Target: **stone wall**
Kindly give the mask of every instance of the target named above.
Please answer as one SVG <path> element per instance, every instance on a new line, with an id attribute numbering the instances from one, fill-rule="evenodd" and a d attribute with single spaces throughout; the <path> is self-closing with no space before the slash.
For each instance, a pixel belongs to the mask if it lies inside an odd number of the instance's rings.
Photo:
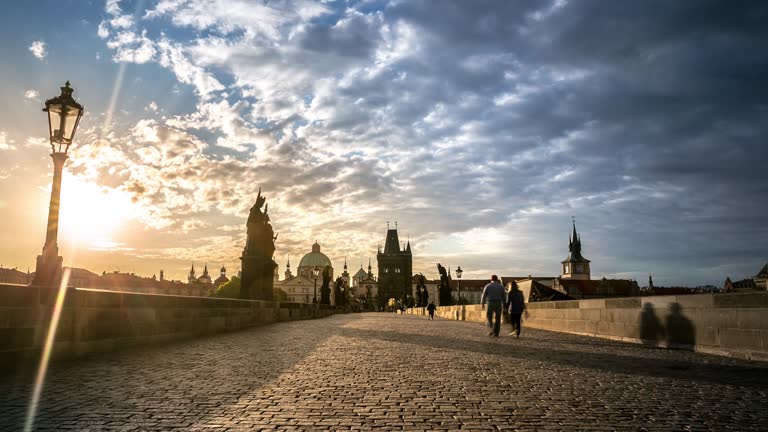
<path id="1" fill-rule="evenodd" d="M 768 360 L 768 292 L 753 293 L 707 294 L 676 296 L 657 296 L 528 303 L 528 317 L 523 319 L 523 326 L 548 330 L 592 336 L 643 344 L 651 346 L 686 349 L 720 355 L 759 360 Z M 436 313 L 439 317 L 479 322 L 485 322 L 485 312 L 480 305 L 439 307 Z M 411 313 L 422 313 L 421 309 L 413 309 Z"/>
<path id="2" fill-rule="evenodd" d="M 331 306 L 306 304 L 133 293 L 74 288 L 68 288 L 64 301 L 52 353 L 54 358 L 71 358 L 138 345 L 170 341 L 244 328 L 274 322 L 324 317 L 336 313 L 337 309 Z M 0 284 L 0 364 L 17 364 L 38 356 L 44 344 L 58 290 L 18 285 Z"/>

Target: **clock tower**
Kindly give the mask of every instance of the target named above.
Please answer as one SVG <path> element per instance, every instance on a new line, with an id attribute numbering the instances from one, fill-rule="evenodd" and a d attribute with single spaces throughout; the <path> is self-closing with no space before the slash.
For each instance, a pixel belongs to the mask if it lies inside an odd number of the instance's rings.
<path id="1" fill-rule="evenodd" d="M 567 258 L 561 262 L 562 266 L 562 279 L 581 280 L 590 280 L 590 261 L 582 256 L 581 251 L 581 244 L 580 237 L 577 233 L 574 219 L 573 224 L 573 231 L 569 238 L 569 254 Z"/>

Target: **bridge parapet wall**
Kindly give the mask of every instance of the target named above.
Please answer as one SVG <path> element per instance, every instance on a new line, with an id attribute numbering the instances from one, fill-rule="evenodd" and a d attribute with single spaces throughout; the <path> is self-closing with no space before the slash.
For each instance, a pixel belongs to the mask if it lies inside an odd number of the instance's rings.
<path id="1" fill-rule="evenodd" d="M 660 347 L 686 349 L 713 354 L 757 360 L 768 361 L 768 292 L 708 294 L 677 296 L 654 296 L 527 303 L 528 315 L 522 326 L 562 332 L 599 337 Z M 480 322 L 485 322 L 485 312 L 480 305 L 437 307 L 436 315 L 443 318 Z M 410 313 L 422 314 L 421 309 L 412 309 Z"/>
<path id="2" fill-rule="evenodd" d="M 53 358 L 68 358 L 140 345 L 170 341 L 234 330 L 275 322 L 325 317 L 343 311 L 333 306 L 231 299 L 179 296 L 69 288 L 66 293 L 52 351 Z M 0 284 L 0 363 L 17 364 L 38 355 L 44 344 L 58 292 L 54 289 L 18 285 Z"/>

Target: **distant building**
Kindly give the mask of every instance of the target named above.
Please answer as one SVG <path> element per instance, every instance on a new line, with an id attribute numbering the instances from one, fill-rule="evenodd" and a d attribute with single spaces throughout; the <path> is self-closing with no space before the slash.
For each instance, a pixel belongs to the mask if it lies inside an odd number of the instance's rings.
<path id="1" fill-rule="evenodd" d="M 297 271 L 297 275 L 311 280 L 313 277 L 313 271 L 316 266 L 320 270 L 319 282 L 322 283 L 322 272 L 325 266 L 330 267 L 330 277 L 333 282 L 333 267 L 330 258 L 322 253 L 319 243 L 316 241 L 312 246 L 311 252 L 306 254 L 300 261 Z"/>
<path id="2" fill-rule="evenodd" d="M 652 275 L 649 275 L 649 279 L 648 286 L 641 288 L 641 295 L 685 295 L 705 293 L 712 293 L 718 291 L 718 289 L 712 285 L 692 287 L 676 286 L 671 286 L 667 287 L 661 286 L 656 286 L 653 282 Z"/>
<path id="3" fill-rule="evenodd" d="M 213 283 L 214 289 L 215 289 L 227 282 L 229 282 L 229 278 L 226 275 L 227 270 L 223 265 L 220 270 L 220 275 Z"/>
<path id="4" fill-rule="evenodd" d="M 301 275 L 294 276 L 289 273 L 289 270 L 286 270 L 286 279 L 276 282 L 274 286 L 282 290 L 286 293 L 288 302 L 303 303 L 312 303 L 315 295 L 315 280 Z M 320 288 L 323 281 L 318 277 L 317 286 L 317 302 L 320 298 Z"/>
<path id="5" fill-rule="evenodd" d="M 321 248 L 317 240 L 312 246 L 311 251 L 303 256 L 299 263 L 297 270 L 297 274 L 294 276 L 291 270 L 290 258 L 287 259 L 284 277 L 282 281 L 275 279 L 274 287 L 283 290 L 287 296 L 287 301 L 301 303 L 313 303 L 316 295 L 317 301 L 320 301 L 320 291 L 323 282 L 322 277 L 322 272 L 325 267 L 329 267 L 331 279 L 330 288 L 333 289 L 333 267 L 330 258 L 321 252 Z M 314 276 L 314 269 L 317 268 L 319 272 L 317 279 Z M 332 303 L 335 299 L 331 295 Z M 346 260 L 345 262 L 345 274 L 346 272 Z"/>
<path id="6" fill-rule="evenodd" d="M 27 285 L 31 283 L 32 279 L 32 275 L 28 271 L 25 273 L 20 271 L 15 268 L 11 269 L 0 266 L 0 283 Z"/>
<path id="7" fill-rule="evenodd" d="M 767 262 L 753 279 L 756 287 L 756 288 L 762 290 L 768 290 L 768 264 Z"/>
<path id="8" fill-rule="evenodd" d="M 573 222 L 573 234 L 569 236 L 569 256 L 561 262 L 563 273 L 554 280 L 553 289 L 576 299 L 589 298 L 619 297 L 636 296 L 640 295 L 639 285 L 633 280 L 603 278 L 599 280 L 592 280 L 590 274 L 590 261 L 583 257 L 581 253 L 582 246 L 580 237 Z"/>
<path id="9" fill-rule="evenodd" d="M 581 255 L 581 242 L 580 237 L 577 233 L 574 220 L 573 225 L 573 232 L 571 236 L 569 236 L 569 255 L 565 260 L 561 262 L 562 266 L 563 272 L 560 278 L 566 280 L 590 280 L 590 260 L 588 260 Z"/>
<path id="10" fill-rule="evenodd" d="M 360 268 L 352 277 L 350 295 L 359 300 L 367 304 L 373 304 L 374 301 L 378 305 L 378 283 L 372 272 L 372 266 L 369 258 L 368 271 L 364 271 L 362 264 Z"/>
<path id="11" fill-rule="evenodd" d="M 733 281 L 728 276 L 724 282 L 723 289 L 724 292 L 740 292 L 757 291 L 758 289 L 757 285 L 755 282 L 754 278 L 746 278 L 741 280 Z"/>
<path id="12" fill-rule="evenodd" d="M 490 281 L 490 279 L 460 279 L 461 291 L 461 297 L 469 304 L 480 304 L 483 289 Z M 504 276 L 500 278 L 501 283 L 509 290 L 513 284 L 520 281 L 529 280 L 536 282 L 537 286 L 540 285 L 551 290 L 551 287 L 555 278 L 553 277 L 533 277 L 529 276 Z M 458 300 L 458 294 L 459 279 L 451 279 L 451 297 Z"/>
<path id="13" fill-rule="evenodd" d="M 730 277 L 727 277 L 722 288 L 724 292 L 738 292 L 761 291 L 768 290 L 768 263 L 761 268 L 755 276 L 735 281 L 732 281 Z"/>
<path id="14" fill-rule="evenodd" d="M 384 250 L 379 249 L 377 255 L 378 277 L 378 304 L 381 308 L 386 305 L 388 299 L 393 298 L 399 300 L 407 293 L 411 293 L 412 289 L 412 255 L 410 242 L 408 241 L 405 248 L 401 249 L 397 230 L 397 226 L 394 230 L 388 228 L 386 236 Z"/>

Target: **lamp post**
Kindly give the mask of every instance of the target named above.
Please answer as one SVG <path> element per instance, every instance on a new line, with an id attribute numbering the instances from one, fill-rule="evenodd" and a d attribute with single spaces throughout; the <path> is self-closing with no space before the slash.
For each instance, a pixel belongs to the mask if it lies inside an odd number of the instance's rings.
<path id="1" fill-rule="evenodd" d="M 314 283 L 314 292 L 313 303 L 315 304 L 319 303 L 317 301 L 317 291 L 316 286 L 317 280 L 319 276 L 320 271 L 318 267 L 316 265 L 312 271 L 312 272 Z"/>
<path id="2" fill-rule="evenodd" d="M 461 303 L 461 293 L 460 282 L 463 271 L 459 265 L 456 270 L 457 279 L 458 291 L 458 298 L 457 300 L 460 305 Z"/>
<path id="3" fill-rule="evenodd" d="M 72 96 L 73 91 L 68 80 L 58 96 L 47 100 L 43 111 L 48 113 L 49 136 L 54 167 L 54 174 L 49 207 L 46 238 L 41 255 L 37 256 L 35 278 L 32 285 L 48 286 L 58 283 L 61 276 L 63 259 L 58 253 L 58 247 L 57 243 L 62 172 L 64 164 L 68 156 L 68 151 L 84 110 L 83 106 L 74 100 Z"/>

